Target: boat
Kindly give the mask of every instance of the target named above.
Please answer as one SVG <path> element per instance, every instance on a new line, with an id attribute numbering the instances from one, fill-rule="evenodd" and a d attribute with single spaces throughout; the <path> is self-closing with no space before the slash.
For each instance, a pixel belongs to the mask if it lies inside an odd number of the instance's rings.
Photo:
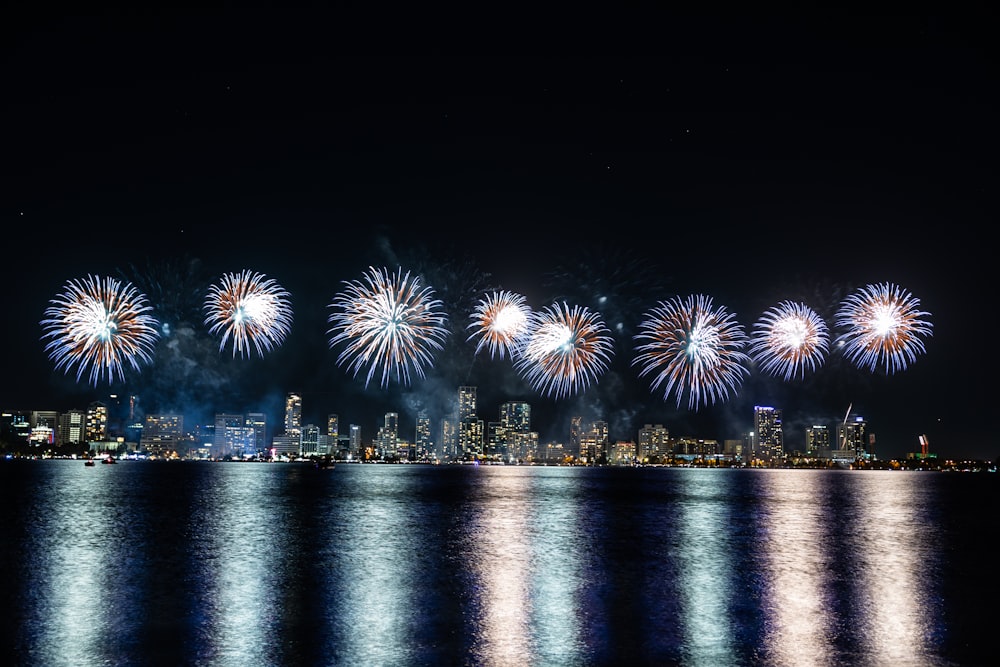
<path id="1" fill-rule="evenodd" d="M 108 455 L 102 460 L 102 464 L 117 464 L 117 461 L 112 456 Z"/>
<path id="2" fill-rule="evenodd" d="M 85 462 L 85 466 L 90 467 L 95 466 L 95 463 L 93 459 L 86 459 Z"/>

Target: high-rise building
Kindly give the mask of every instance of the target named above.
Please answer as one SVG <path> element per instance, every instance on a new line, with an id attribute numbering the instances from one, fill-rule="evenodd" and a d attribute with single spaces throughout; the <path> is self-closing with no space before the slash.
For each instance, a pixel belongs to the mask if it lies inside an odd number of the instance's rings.
<path id="1" fill-rule="evenodd" d="M 287 435 L 300 435 L 302 426 L 302 399 L 300 395 L 294 392 L 289 392 L 286 397 L 285 403 L 284 426 L 284 430 Z"/>
<path id="2" fill-rule="evenodd" d="M 391 458 L 398 455 L 399 430 L 399 415 L 395 412 L 389 412 L 384 415 L 384 421 L 382 426 L 378 430 L 376 440 L 376 448 L 379 456 L 383 458 Z"/>
<path id="3" fill-rule="evenodd" d="M 523 450 L 525 440 L 517 436 L 530 432 L 531 422 L 531 409 L 529 403 L 522 401 L 512 401 L 501 404 L 499 411 L 499 422 L 497 430 L 497 455 L 505 459 L 525 459 L 528 453 Z"/>
<path id="4" fill-rule="evenodd" d="M 85 443 L 86 419 L 86 412 L 79 409 L 71 409 L 60 415 L 59 426 L 57 433 L 57 444 L 62 445 L 68 444 L 72 445 Z"/>
<path id="5" fill-rule="evenodd" d="M 434 451 L 434 442 L 431 433 L 431 422 L 426 410 L 419 410 L 416 420 L 414 443 L 415 452 L 417 460 L 423 460 L 431 457 Z"/>
<path id="6" fill-rule="evenodd" d="M 826 458 L 830 458 L 831 453 L 829 428 L 824 425 L 812 425 L 806 429 L 806 455 L 810 457 Z"/>
<path id="7" fill-rule="evenodd" d="M 477 457 L 483 454 L 484 431 L 482 421 L 477 418 L 477 386 L 460 386 L 458 392 L 458 448 L 460 457 Z"/>
<path id="8" fill-rule="evenodd" d="M 349 429 L 349 445 L 350 451 L 356 454 L 359 458 L 363 458 L 364 454 L 361 431 L 360 425 L 354 424 L 350 424 Z"/>
<path id="9" fill-rule="evenodd" d="M 98 402 L 94 402 L 88 405 L 86 423 L 86 439 L 88 442 L 99 441 L 106 441 L 108 433 L 108 408 L 104 403 Z"/>
<path id="10" fill-rule="evenodd" d="M 846 458 L 848 454 L 855 460 L 863 460 L 869 455 L 866 449 L 867 435 L 867 423 L 863 417 L 859 416 L 846 420 L 838 426 L 838 448 Z"/>
<path id="11" fill-rule="evenodd" d="M 184 420 L 182 415 L 176 414 L 147 414 L 141 433 L 140 448 L 144 451 L 156 456 L 164 456 L 174 452 L 181 456 L 182 443 L 184 435 Z"/>
<path id="12" fill-rule="evenodd" d="M 583 416 L 572 416 L 570 423 L 570 427 L 568 444 L 567 448 L 569 453 L 573 456 L 584 457 L 586 453 L 583 449 L 582 437 L 583 437 Z"/>
<path id="13" fill-rule="evenodd" d="M 456 420 L 451 418 L 443 418 L 440 423 L 440 449 L 439 454 L 444 459 L 450 459 L 455 458 L 458 454 L 458 439 L 457 435 L 458 431 Z"/>
<path id="14" fill-rule="evenodd" d="M 327 436 L 329 437 L 333 447 L 336 447 L 339 437 L 339 418 L 337 414 L 329 414 L 327 418 Z"/>
<path id="15" fill-rule="evenodd" d="M 326 438 L 325 434 L 321 434 L 320 428 L 312 424 L 308 424 L 302 427 L 301 434 L 301 452 L 303 456 L 324 455 L 328 453 L 326 450 Z"/>
<path id="16" fill-rule="evenodd" d="M 253 431 L 253 441 L 252 450 L 244 453 L 255 456 L 264 454 L 268 448 L 267 444 L 266 429 L 266 414 L 257 412 L 251 412 L 246 415 L 245 426 Z"/>
<path id="17" fill-rule="evenodd" d="M 591 423 L 588 435 L 592 440 L 594 444 L 593 452 L 594 456 L 593 460 L 608 459 L 610 443 L 609 438 L 609 426 L 607 421 L 600 420 L 596 420 Z"/>
<path id="18" fill-rule="evenodd" d="M 646 460 L 665 456 L 670 453 L 669 430 L 661 424 L 646 424 L 638 430 L 636 447 L 637 447 L 637 457 L 641 460 Z"/>
<path id="19" fill-rule="evenodd" d="M 242 457 L 245 453 L 247 437 L 245 431 L 244 418 L 243 414 L 235 414 L 217 413 L 215 417 L 214 440 L 211 454 L 215 458 L 222 458 L 228 456 Z"/>
<path id="20" fill-rule="evenodd" d="M 779 461 L 783 459 L 784 453 L 782 423 L 782 411 L 773 407 L 765 406 L 754 406 L 754 455 L 766 461 Z"/>

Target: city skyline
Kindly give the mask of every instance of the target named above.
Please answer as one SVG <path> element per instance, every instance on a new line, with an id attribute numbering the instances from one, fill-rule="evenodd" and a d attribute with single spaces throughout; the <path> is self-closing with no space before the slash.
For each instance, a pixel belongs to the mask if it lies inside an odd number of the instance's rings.
<path id="1" fill-rule="evenodd" d="M 796 430 L 852 406 L 878 425 L 879 448 L 892 456 L 918 450 L 922 433 L 943 456 L 994 459 L 1000 454 L 987 424 L 993 398 L 971 383 L 996 375 L 997 355 L 967 338 L 991 306 L 988 247 L 979 234 L 992 221 L 988 148 L 995 135 L 993 92 L 980 85 L 990 70 L 971 28 L 937 16 L 859 25 L 791 17 L 749 30 L 726 22 L 676 40 L 648 57 L 479 58 L 419 57 L 404 59 L 323 53 L 296 39 L 262 51 L 225 29 L 227 58 L 200 31 L 112 16 L 88 19 L 85 34 L 51 16 L 28 21 L 6 54 L 12 94 L 3 119 L 18 129 L 9 157 L 18 166 L 3 213 L 8 236 L 0 277 L 11 288 L 13 324 L 0 333 L 6 363 L 0 403 L 5 409 L 82 404 L 97 393 L 135 393 L 150 411 L 176 411 L 211 400 L 270 411 L 293 388 L 327 411 L 358 415 L 357 423 L 375 423 L 389 405 L 405 415 L 443 405 L 456 385 L 477 385 L 487 405 L 509 397 L 531 401 L 539 424 L 564 423 L 572 414 L 604 414 L 616 438 L 628 437 L 637 422 L 670 423 L 687 432 L 738 432 L 754 404 L 783 405 Z M 830 333 L 828 351 L 791 368 L 756 360 L 693 403 L 654 385 L 660 367 L 640 375 L 638 335 L 663 333 L 646 322 L 656 308 L 704 296 L 749 335 L 781 305 L 804 305 Z M 90 276 L 129 281 L 147 297 L 158 325 L 149 363 L 124 367 L 125 383 L 55 367 L 42 323 L 68 282 Z M 418 279 L 447 321 L 419 367 L 353 365 L 336 333 L 368 313 L 331 308 L 349 304 L 337 297 L 376 271 Z M 496 290 L 521 295 L 530 309 L 592 324 L 599 351 L 586 383 L 556 384 L 471 339 L 478 303 Z M 900 364 L 869 366 L 862 350 L 852 358 L 837 346 L 839 308 L 859 290 L 888 283 L 919 299 L 921 350 Z M 281 291 L 256 290 L 276 318 L 267 338 L 241 337 L 226 313 L 236 276 L 258 278 Z M 102 72 L 100 85 L 91 85 L 88 72 Z M 205 312 L 210 287 L 216 310 Z"/>
<path id="2" fill-rule="evenodd" d="M 285 395 L 284 407 L 280 414 L 272 415 L 252 409 L 245 412 L 213 412 L 207 420 L 191 420 L 185 414 L 134 412 L 141 402 L 137 396 L 110 396 L 107 401 L 96 400 L 85 408 L 75 408 L 65 411 L 87 414 L 97 406 L 117 408 L 114 415 L 105 414 L 103 421 L 115 431 L 106 438 L 126 436 L 139 424 L 149 426 L 149 419 L 180 418 L 187 436 L 218 427 L 220 420 L 252 420 L 254 429 L 260 428 L 268 449 L 291 430 L 299 436 L 308 428 L 330 436 L 329 428 L 336 423 L 340 440 L 361 436 L 361 444 L 376 445 L 383 423 L 392 414 L 399 441 L 412 445 L 417 444 L 422 428 L 430 430 L 425 434 L 434 444 L 433 451 L 449 459 L 459 459 L 471 454 L 487 456 L 489 433 L 477 433 L 478 447 L 463 443 L 459 434 L 454 445 L 456 452 L 442 452 L 445 422 L 457 426 L 464 419 L 471 418 L 482 423 L 503 423 L 505 407 L 522 404 L 530 415 L 532 409 L 530 400 L 509 399 L 494 407 L 496 420 L 487 418 L 475 397 L 478 387 L 457 387 L 453 410 L 445 414 L 430 414 L 423 410 L 411 416 L 413 439 L 406 435 L 407 429 L 396 410 L 389 410 L 375 423 L 361 424 L 340 413 L 328 413 L 318 418 L 302 417 L 303 402 L 301 395 L 291 391 Z M 776 450 L 763 454 L 766 461 L 775 456 L 816 451 L 810 433 L 817 428 L 824 429 L 834 437 L 842 426 L 864 424 L 864 442 L 854 443 L 866 456 L 883 460 L 907 458 L 917 453 L 927 454 L 925 434 L 921 434 L 917 446 L 900 456 L 879 457 L 877 433 L 867 416 L 854 413 L 850 405 L 846 414 L 836 418 L 818 419 L 790 433 L 784 427 L 784 409 L 780 406 L 755 405 L 742 431 L 723 434 L 680 432 L 663 423 L 636 420 L 632 434 L 617 438 L 607 437 L 607 447 L 625 443 L 640 443 L 644 429 L 654 426 L 668 432 L 672 441 L 693 440 L 717 443 L 720 454 L 725 442 L 740 441 L 744 448 L 756 447 L 761 438 L 759 415 L 762 411 L 778 415 L 777 420 L 779 436 Z M 575 430 L 584 425 L 603 423 L 609 430 L 611 425 L 602 415 L 572 415 L 562 427 L 550 424 L 541 429 L 532 419 L 527 429 L 538 435 L 537 446 L 574 446 Z M 21 414 L 62 415 L 61 411 L 22 410 Z M 468 408 L 461 408 L 465 390 L 471 390 L 472 398 Z M 834 442 L 825 447 L 830 450 L 843 449 Z M 128 419 L 122 413 L 123 405 L 128 405 Z M 617 432 L 624 433 L 627 429 L 618 427 Z"/>

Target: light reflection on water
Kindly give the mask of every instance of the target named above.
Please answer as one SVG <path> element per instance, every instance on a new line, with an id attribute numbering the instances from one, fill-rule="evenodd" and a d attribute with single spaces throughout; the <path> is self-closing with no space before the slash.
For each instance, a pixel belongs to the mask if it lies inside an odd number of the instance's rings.
<path id="1" fill-rule="evenodd" d="M 853 596 L 857 601 L 862 654 L 874 656 L 875 663 L 901 667 L 930 664 L 932 660 L 934 628 L 941 624 L 940 611 L 935 604 L 937 580 L 928 574 L 937 571 L 935 544 L 941 539 L 935 527 L 920 520 L 934 497 L 925 497 L 920 488 L 909 483 L 904 477 L 887 472 L 879 472 L 865 477 L 858 484 L 854 508 L 857 524 L 852 551 L 857 554 L 856 571 L 851 574 L 856 586 Z"/>
<path id="2" fill-rule="evenodd" d="M 679 601 L 678 618 L 682 643 L 683 664 L 699 667 L 725 667 L 739 664 L 733 636 L 729 630 L 732 624 L 729 597 L 731 590 L 728 580 L 735 570 L 730 543 L 731 519 L 728 508 L 731 476 L 712 475 L 715 471 L 694 469 L 674 481 L 682 500 L 678 502 L 676 552 L 671 556 L 676 562 Z"/>
<path id="3" fill-rule="evenodd" d="M 766 630 L 762 651 L 770 663 L 784 667 L 835 665 L 836 637 L 828 622 L 833 616 L 828 591 L 829 573 L 843 569 L 844 563 L 835 562 L 830 551 L 824 548 L 831 536 L 824 533 L 826 525 L 823 514 L 830 511 L 821 477 L 811 474 L 767 470 L 758 472 L 762 494 L 767 500 L 761 515 L 760 546 L 763 557 L 762 571 L 766 585 L 763 602 Z"/>
<path id="4" fill-rule="evenodd" d="M 989 549 L 947 550 L 941 509 L 966 487 L 946 482 L 947 474 L 812 471 L 347 465 L 326 472 L 295 465 L 131 462 L 87 469 L 79 462 L 48 461 L 0 465 L 0 498 L 10 514 L 0 530 L 6 576 L 1 613 L 9 619 L 0 636 L 20 665 L 481 665 L 687 665 L 698 667 L 757 665 L 877 665 L 938 667 L 979 663 L 954 660 L 947 647 L 977 656 L 977 647 L 947 620 L 968 608 L 969 600 L 948 600 L 948 589 L 929 573 L 991 564 Z"/>

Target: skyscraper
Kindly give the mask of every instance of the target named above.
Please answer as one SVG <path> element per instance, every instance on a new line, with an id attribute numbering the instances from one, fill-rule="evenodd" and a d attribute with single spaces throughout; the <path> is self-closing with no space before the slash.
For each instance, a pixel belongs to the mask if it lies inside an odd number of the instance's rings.
<path id="1" fill-rule="evenodd" d="M 414 446 L 417 459 L 425 459 L 431 456 L 434 450 L 434 443 L 431 434 L 431 424 L 430 419 L 426 410 L 420 410 L 417 415 L 415 429 Z"/>
<path id="2" fill-rule="evenodd" d="M 867 440 L 867 423 L 863 417 L 857 416 L 845 421 L 838 426 L 838 449 L 846 452 L 850 452 L 854 459 L 859 461 L 867 458 L 866 444 Z"/>
<path id="3" fill-rule="evenodd" d="M 389 412 L 384 414 L 384 421 L 382 426 L 378 430 L 376 440 L 376 446 L 379 456 L 386 458 L 390 458 L 395 457 L 398 453 L 398 435 L 399 415 L 395 412 Z"/>
<path id="4" fill-rule="evenodd" d="M 782 422 L 782 411 L 773 407 L 765 406 L 754 406 L 754 455 L 766 461 L 781 461 L 784 456 Z"/>
<path id="5" fill-rule="evenodd" d="M 107 436 L 108 418 L 108 408 L 104 403 L 98 402 L 94 402 L 88 405 L 86 423 L 86 440 L 89 442 L 97 442 L 106 440 Z"/>
<path id="6" fill-rule="evenodd" d="M 287 393 L 285 404 L 284 429 L 286 434 L 293 435 L 301 435 L 302 421 L 302 399 L 300 395 L 294 392 Z"/>
<path id="7" fill-rule="evenodd" d="M 266 415 L 262 413 L 254 412 L 246 414 L 245 426 L 253 431 L 253 451 L 246 454 L 258 455 L 262 454 L 267 450 L 266 427 Z"/>
<path id="8" fill-rule="evenodd" d="M 477 418 L 477 388 L 473 386 L 460 386 L 458 392 L 458 441 L 459 455 L 463 457 L 475 457 L 483 454 L 483 422 Z"/>
<path id="9" fill-rule="evenodd" d="M 646 424 L 639 429 L 637 437 L 637 457 L 641 460 L 663 457 L 670 453 L 669 444 L 669 430 L 664 426 L 660 424 Z"/>
<path id="10" fill-rule="evenodd" d="M 498 443 L 498 454 L 502 457 L 508 459 L 525 459 L 529 453 L 524 449 L 527 442 L 523 435 L 530 432 L 531 422 L 531 411 L 530 406 L 527 402 L 519 401 L 512 401 L 501 404 L 499 414 Z"/>

